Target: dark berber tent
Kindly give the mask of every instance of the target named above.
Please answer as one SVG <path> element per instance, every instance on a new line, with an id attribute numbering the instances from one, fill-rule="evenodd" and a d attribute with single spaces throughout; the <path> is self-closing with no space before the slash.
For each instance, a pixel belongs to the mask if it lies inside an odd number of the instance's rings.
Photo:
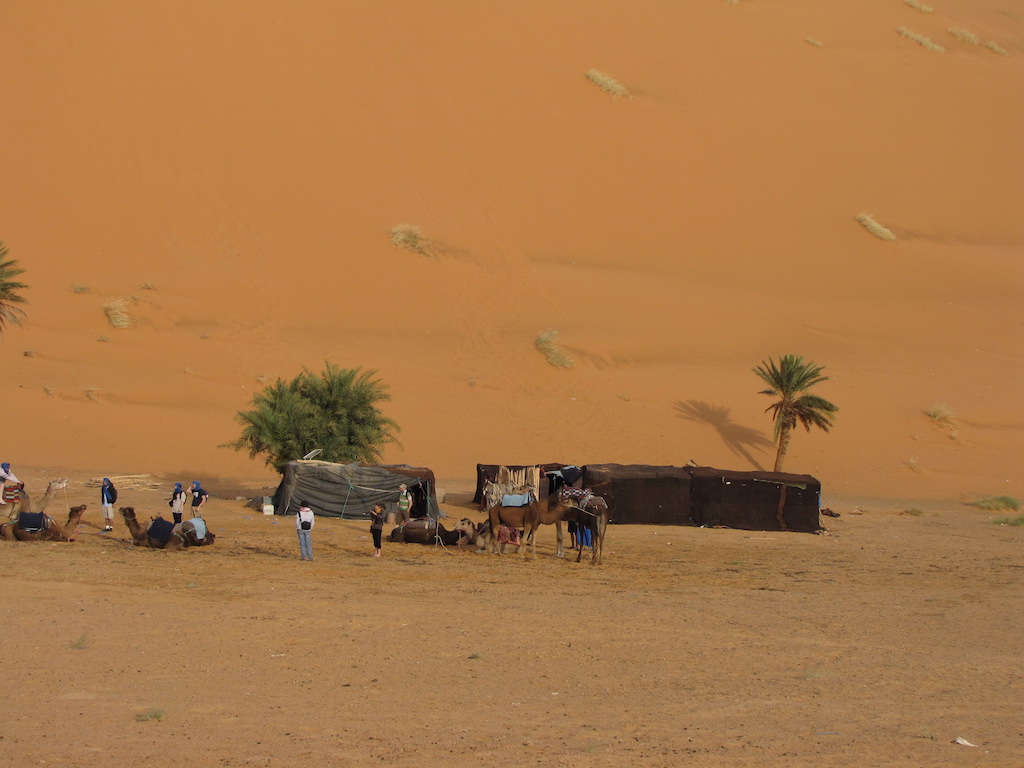
<path id="1" fill-rule="evenodd" d="M 712 468 L 606 464 L 584 466 L 583 485 L 608 501 L 612 523 L 694 525 L 710 527 L 719 526 L 749 530 L 782 530 L 813 532 L 821 529 L 819 506 L 821 489 L 819 481 L 811 476 L 766 472 L 740 472 Z"/>
<path id="2" fill-rule="evenodd" d="M 275 514 L 282 515 L 295 514 L 302 501 L 306 501 L 317 515 L 354 519 L 368 519 L 375 503 L 384 503 L 386 513 L 396 512 L 400 484 L 405 484 L 413 497 L 412 516 L 417 517 L 428 516 L 437 520 L 440 514 L 436 497 L 434 473 L 429 469 L 399 465 L 371 465 L 359 463 L 342 464 L 312 460 L 296 460 L 285 465 L 282 478 L 274 497 Z"/>

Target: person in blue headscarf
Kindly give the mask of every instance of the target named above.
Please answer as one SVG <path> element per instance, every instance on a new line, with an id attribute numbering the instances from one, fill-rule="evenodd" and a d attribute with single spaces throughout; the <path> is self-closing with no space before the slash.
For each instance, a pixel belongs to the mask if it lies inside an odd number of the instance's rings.
<path id="1" fill-rule="evenodd" d="M 116 503 L 118 494 L 116 488 L 109 478 L 103 478 L 101 489 L 101 506 L 105 523 L 105 527 L 99 532 L 104 533 L 113 531 L 113 504 Z"/>
<path id="2" fill-rule="evenodd" d="M 2 492 L 0 492 L 0 504 L 5 504 L 12 503 L 19 500 L 21 486 L 20 482 L 11 469 L 11 465 L 7 462 L 3 462 L 0 466 L 0 484 L 2 484 Z M 17 506 L 9 512 L 12 515 L 17 511 Z"/>
<path id="3" fill-rule="evenodd" d="M 191 489 L 192 496 L 191 507 L 192 517 L 202 517 L 202 508 L 208 499 L 208 494 L 201 486 L 200 481 L 197 480 L 192 482 Z"/>
<path id="4" fill-rule="evenodd" d="M 180 482 L 176 482 L 172 494 L 168 503 L 172 510 L 174 523 L 181 523 L 183 519 L 183 511 L 186 500 L 186 494 Z"/>

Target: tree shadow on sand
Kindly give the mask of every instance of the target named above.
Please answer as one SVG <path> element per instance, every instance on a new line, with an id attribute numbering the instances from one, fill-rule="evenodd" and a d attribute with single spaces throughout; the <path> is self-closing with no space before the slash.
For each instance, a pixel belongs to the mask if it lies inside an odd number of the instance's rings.
<path id="1" fill-rule="evenodd" d="M 774 448 L 774 442 L 766 437 L 761 431 L 738 424 L 732 421 L 729 408 L 695 400 L 677 401 L 674 406 L 679 418 L 712 426 L 717 432 L 730 451 L 746 460 L 758 470 L 764 470 L 761 464 L 751 453 L 749 449 L 761 450 Z"/>

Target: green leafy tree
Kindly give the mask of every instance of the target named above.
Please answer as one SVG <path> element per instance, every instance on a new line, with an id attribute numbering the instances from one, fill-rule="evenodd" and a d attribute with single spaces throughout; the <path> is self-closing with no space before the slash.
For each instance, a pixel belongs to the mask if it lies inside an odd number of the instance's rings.
<path id="1" fill-rule="evenodd" d="M 823 367 L 803 360 L 799 355 L 783 355 L 777 363 L 772 358 L 752 370 L 769 386 L 758 393 L 780 398 L 765 410 L 773 412 L 775 437 L 778 442 L 774 471 L 780 472 L 787 452 L 793 428 L 800 422 L 809 432 L 812 425 L 816 426 L 827 432 L 832 425 L 832 416 L 839 410 L 836 405 L 816 395 L 806 393 L 810 388 L 829 379 L 821 374 Z"/>
<path id="2" fill-rule="evenodd" d="M 252 397 L 252 409 L 238 412 L 236 418 L 243 427 L 241 437 L 225 446 L 240 451 L 247 451 L 252 458 L 263 454 L 266 463 L 281 472 L 287 462 L 300 458 L 314 449 L 321 449 L 320 459 L 337 462 L 359 461 L 369 463 L 379 461 L 383 448 L 388 444 L 398 442 L 393 433 L 400 430 L 396 423 L 382 414 L 376 404 L 390 400 L 386 385 L 374 378 L 376 370 L 344 369 L 326 363 L 323 373 L 315 374 L 306 369 L 289 383 L 280 379 Z"/>
<path id="3" fill-rule="evenodd" d="M 16 260 L 8 258 L 8 249 L 4 242 L 0 240 L 0 336 L 8 324 L 21 325 L 26 313 L 17 305 L 26 303 L 26 299 L 19 292 L 28 289 L 27 285 L 14 279 L 19 275 L 24 273 L 24 269 L 20 268 Z"/>

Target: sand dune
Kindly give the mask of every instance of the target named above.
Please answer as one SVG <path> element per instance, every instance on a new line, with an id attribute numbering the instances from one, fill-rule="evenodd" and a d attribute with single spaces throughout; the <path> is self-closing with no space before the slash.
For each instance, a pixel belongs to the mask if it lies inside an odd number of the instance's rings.
<path id="1" fill-rule="evenodd" d="M 740 470 L 771 465 L 770 426 L 751 368 L 767 357 L 794 352 L 823 364 L 833 378 L 820 392 L 841 407 L 833 433 L 796 434 L 786 468 L 816 474 L 830 492 L 955 499 L 998 493 L 1021 496 L 1021 429 L 1024 154 L 1024 11 L 1001 2 L 944 2 L 926 15 L 896 0 L 820 3 L 422 3 L 64 3 L 33 0 L 4 3 L 3 100 L 0 232 L 31 286 L 28 322 L 5 333 L 5 459 L 40 468 L 271 478 L 261 464 L 217 446 L 238 435 L 233 416 L 266 381 L 332 362 L 376 369 L 394 396 L 387 413 L 402 426 L 401 443 L 385 459 L 430 466 L 443 478 L 468 478 L 477 461 L 698 462 Z M 552 328 L 578 365 L 555 370 L 532 348 L 535 336 Z M 387 233 L 405 222 L 438 245 L 429 258 L 391 246 Z M 593 67 L 616 77 L 634 96 L 616 100 L 583 77 Z M 102 305 L 126 297 L 136 325 L 111 329 Z M 874 238 L 853 219 L 866 210 L 898 236 L 892 244 Z M 957 412 L 956 428 L 937 428 L 922 412 L 937 402 Z M 949 27 L 964 27 L 1008 52 L 1007 57 L 949 35 Z M 938 54 L 896 34 L 902 25 L 946 48 Z"/>

